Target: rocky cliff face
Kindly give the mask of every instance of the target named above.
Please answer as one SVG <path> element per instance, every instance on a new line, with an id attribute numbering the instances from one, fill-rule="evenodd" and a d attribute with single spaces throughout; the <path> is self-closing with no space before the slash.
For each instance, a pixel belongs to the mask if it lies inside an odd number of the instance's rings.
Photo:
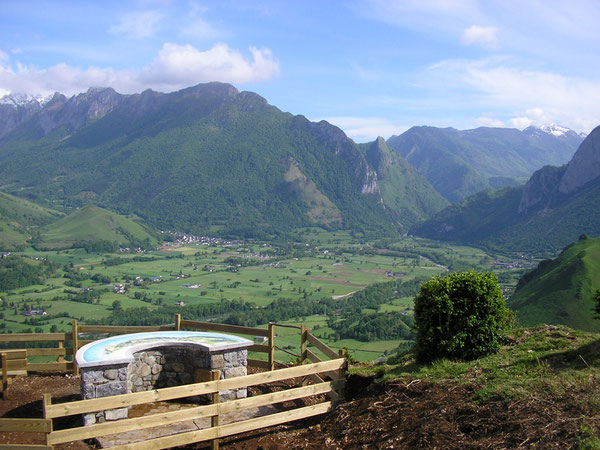
<path id="1" fill-rule="evenodd" d="M 518 211 L 521 214 L 545 202 L 548 202 L 554 192 L 556 192 L 557 186 L 565 172 L 567 166 L 558 167 L 546 166 L 535 172 L 527 183 L 524 189 Z"/>
<path id="2" fill-rule="evenodd" d="M 593 130 L 581 145 L 569 163 L 558 187 L 559 192 L 567 195 L 581 188 L 588 183 L 600 177 L 600 126 Z"/>
<path id="3" fill-rule="evenodd" d="M 44 103 L 44 99 L 38 98 L 33 98 L 26 95 L 9 95 L 5 96 L 0 99 L 0 140 L 17 127 L 33 116 L 34 114 L 42 109 Z"/>

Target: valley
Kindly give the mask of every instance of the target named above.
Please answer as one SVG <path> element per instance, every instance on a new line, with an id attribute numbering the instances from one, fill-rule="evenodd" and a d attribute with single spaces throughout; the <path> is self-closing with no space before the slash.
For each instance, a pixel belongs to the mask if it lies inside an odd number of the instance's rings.
<path id="1" fill-rule="evenodd" d="M 355 360 L 370 361 L 395 350 L 412 339 L 409 331 L 402 332 L 395 326 L 411 327 L 412 301 L 420 282 L 450 270 L 494 270 L 507 294 L 512 291 L 521 275 L 536 262 L 523 260 L 512 263 L 510 259 L 468 247 L 447 245 L 414 238 L 385 242 L 363 242 L 344 232 L 326 232 L 320 228 L 298 229 L 299 241 L 284 244 L 200 237 L 178 234 L 155 250 L 131 252 L 87 252 L 84 248 L 38 251 L 32 249 L 4 254 L 4 261 L 21 256 L 28 265 L 52 264 L 53 270 L 41 283 L 10 289 L 0 288 L 2 323 L 0 333 L 67 331 L 73 318 L 85 323 L 144 325 L 172 322 L 175 313 L 193 320 L 210 320 L 253 326 L 265 326 L 269 321 L 294 324 L 305 323 L 315 334 L 334 348 L 347 348 Z M 297 330 L 280 328 L 278 342 L 287 350 L 297 354 L 300 342 Z M 369 323 L 370 319 L 384 321 L 366 331 L 355 327 L 360 322 Z M 384 294 L 368 292 L 376 286 L 384 286 Z M 287 361 L 294 358 L 281 351 L 277 359 Z M 365 298 L 351 301 L 366 292 Z"/>

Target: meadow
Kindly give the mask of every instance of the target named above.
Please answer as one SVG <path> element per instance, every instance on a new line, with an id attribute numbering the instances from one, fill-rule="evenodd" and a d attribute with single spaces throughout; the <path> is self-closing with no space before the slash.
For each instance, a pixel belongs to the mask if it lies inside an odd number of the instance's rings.
<path id="1" fill-rule="evenodd" d="M 468 247 L 445 245 L 420 239 L 404 238 L 396 242 L 378 243 L 361 243 L 349 234 L 307 230 L 301 236 L 305 241 L 281 246 L 266 243 L 246 242 L 232 244 L 170 243 L 147 253 L 87 253 L 82 249 L 75 249 L 41 252 L 30 249 L 16 253 L 30 259 L 33 264 L 47 258 L 59 267 L 53 276 L 40 284 L 2 292 L 0 332 L 43 332 L 68 329 L 73 318 L 83 323 L 108 317 L 117 308 L 124 309 L 142 307 L 155 309 L 167 306 L 199 305 L 231 300 L 249 302 L 259 309 L 282 297 L 298 300 L 328 297 L 342 299 L 373 284 L 398 279 L 408 281 L 418 277 L 427 278 L 445 273 L 455 267 L 495 271 L 507 289 L 513 288 L 524 269 L 493 265 L 492 262 L 507 264 L 507 259 Z M 356 360 L 373 360 L 403 344 L 403 340 L 363 342 L 352 339 L 341 339 L 327 324 L 327 316 L 295 317 L 282 323 L 295 324 L 304 323 L 333 348 L 347 348 Z M 377 310 L 364 308 L 363 315 L 379 312 L 395 312 L 412 315 L 412 297 L 398 297 L 380 305 Z M 293 353 L 299 353 L 299 334 L 296 329 L 278 328 L 277 345 Z M 46 315 L 25 316 L 24 312 L 33 309 L 45 311 Z M 278 359 L 288 361 L 295 357 L 279 350 Z M 87 291 L 96 293 L 92 299 L 80 298 Z M 210 317 L 205 319 L 218 321 L 220 317 Z M 117 293 L 120 284 L 124 288 L 122 293 Z"/>

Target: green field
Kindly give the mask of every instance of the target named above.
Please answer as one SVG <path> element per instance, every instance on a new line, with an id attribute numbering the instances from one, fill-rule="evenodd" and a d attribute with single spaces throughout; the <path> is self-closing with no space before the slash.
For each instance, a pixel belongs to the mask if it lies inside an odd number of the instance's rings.
<path id="1" fill-rule="evenodd" d="M 224 300 L 239 300 L 251 303 L 260 308 L 281 297 L 299 301 L 327 297 L 342 299 L 373 284 L 398 279 L 406 281 L 419 277 L 427 278 L 446 273 L 443 261 L 480 269 L 495 269 L 500 276 L 516 282 L 518 270 L 497 270 L 489 263 L 500 259 L 476 249 L 450 246 L 409 238 L 387 244 L 386 248 L 376 248 L 370 244 L 360 244 L 346 233 L 317 233 L 325 244 L 315 245 L 297 244 L 293 252 L 273 245 L 253 242 L 231 245 L 171 244 L 153 252 L 108 254 L 88 253 L 82 249 L 75 249 L 39 252 L 31 249 L 18 253 L 35 263 L 35 258 L 45 258 L 60 266 L 54 276 L 45 280 L 42 285 L 28 286 L 1 293 L 2 332 L 68 330 L 73 317 L 84 323 L 108 317 L 113 311 L 113 303 L 118 302 L 123 309 L 142 307 L 153 309 L 184 304 L 188 306 L 218 303 Z M 398 347 L 402 340 L 363 342 L 352 339 L 342 339 L 328 326 L 326 316 L 308 316 L 282 321 L 291 324 L 304 323 L 333 348 L 347 348 L 352 356 L 359 360 L 372 360 Z M 388 312 L 412 315 L 412 297 L 399 297 L 379 305 L 378 310 L 364 308 L 363 315 Z M 277 345 L 297 354 L 299 347 L 299 334 L 287 328 L 278 328 Z M 98 292 L 98 297 L 87 303 L 72 299 L 87 290 Z M 25 317 L 22 312 L 34 308 L 44 310 L 48 315 Z M 287 361 L 295 357 L 278 350 L 278 358 Z M 123 284 L 125 293 L 113 293 L 114 286 Z M 100 282 L 90 278 L 103 276 Z"/>

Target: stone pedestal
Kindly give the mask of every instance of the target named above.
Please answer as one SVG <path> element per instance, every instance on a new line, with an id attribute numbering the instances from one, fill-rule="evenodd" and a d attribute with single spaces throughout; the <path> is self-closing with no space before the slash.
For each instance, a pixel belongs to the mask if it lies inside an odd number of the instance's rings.
<path id="1" fill-rule="evenodd" d="M 247 349 L 224 350 L 212 352 L 194 347 L 185 347 L 181 346 L 167 347 L 162 346 L 134 353 L 132 362 L 81 368 L 81 391 L 84 399 L 89 399 L 145 391 L 206 381 L 210 381 L 210 370 L 220 371 L 220 379 L 247 375 Z M 84 414 L 84 425 L 127 418 L 128 407 Z M 220 392 L 221 401 L 243 398 L 247 396 L 246 387 Z"/>

